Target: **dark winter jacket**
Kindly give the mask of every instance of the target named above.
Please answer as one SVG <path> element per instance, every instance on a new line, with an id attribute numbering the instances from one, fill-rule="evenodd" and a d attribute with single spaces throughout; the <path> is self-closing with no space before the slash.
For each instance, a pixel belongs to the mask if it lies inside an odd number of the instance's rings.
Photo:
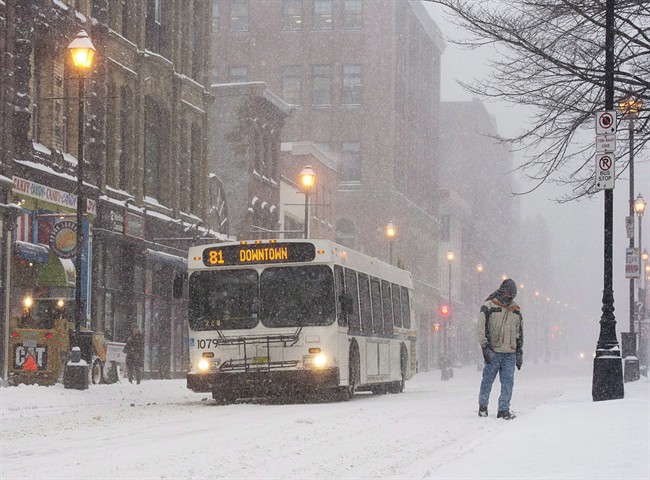
<path id="1" fill-rule="evenodd" d="M 144 341 L 142 333 L 135 333 L 130 336 L 126 343 L 124 349 L 124 353 L 126 353 L 126 363 L 134 365 L 143 365 L 144 349 Z"/>

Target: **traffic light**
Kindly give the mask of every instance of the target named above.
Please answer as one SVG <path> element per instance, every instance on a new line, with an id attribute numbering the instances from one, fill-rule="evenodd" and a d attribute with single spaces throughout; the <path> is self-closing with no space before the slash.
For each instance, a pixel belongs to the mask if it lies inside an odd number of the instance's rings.
<path id="1" fill-rule="evenodd" d="M 441 327 L 439 323 L 435 323 L 434 322 L 433 327 L 434 332 L 439 332 Z"/>
<path id="2" fill-rule="evenodd" d="M 449 305 L 444 304 L 439 307 L 439 311 L 440 315 L 443 319 L 445 319 L 449 318 L 451 311 Z"/>

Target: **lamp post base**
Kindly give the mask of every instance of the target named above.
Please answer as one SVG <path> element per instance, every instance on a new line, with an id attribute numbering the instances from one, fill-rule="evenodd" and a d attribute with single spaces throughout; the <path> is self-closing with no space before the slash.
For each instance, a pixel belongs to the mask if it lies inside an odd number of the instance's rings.
<path id="1" fill-rule="evenodd" d="M 593 401 L 620 399 L 624 398 L 623 368 L 619 350 L 597 350 L 593 366 L 592 397 Z"/>

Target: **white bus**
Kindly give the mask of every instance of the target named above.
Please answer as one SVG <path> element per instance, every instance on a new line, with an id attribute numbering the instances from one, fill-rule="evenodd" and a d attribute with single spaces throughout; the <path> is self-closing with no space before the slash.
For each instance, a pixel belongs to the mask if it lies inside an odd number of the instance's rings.
<path id="1" fill-rule="evenodd" d="M 295 396 L 310 395 L 347 400 L 357 391 L 400 393 L 416 369 L 416 336 L 411 309 L 413 286 L 409 272 L 326 240 L 255 240 L 192 247 L 189 251 L 189 338 L 191 366 L 187 376 L 187 387 L 196 392 L 211 392 L 217 403 L 230 403 L 239 398 L 262 397 L 273 395 Z"/>

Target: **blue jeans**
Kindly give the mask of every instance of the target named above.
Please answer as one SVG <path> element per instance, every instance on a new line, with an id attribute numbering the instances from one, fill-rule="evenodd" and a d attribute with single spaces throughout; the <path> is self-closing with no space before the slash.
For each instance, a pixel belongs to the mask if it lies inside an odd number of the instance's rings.
<path id="1" fill-rule="evenodd" d="M 488 364 L 484 364 L 479 396 L 479 407 L 488 407 L 491 388 L 498 372 L 501 386 L 501 390 L 498 402 L 498 411 L 509 411 L 514 383 L 514 376 L 516 361 L 516 353 L 501 353 L 495 352 L 492 361 Z"/>

